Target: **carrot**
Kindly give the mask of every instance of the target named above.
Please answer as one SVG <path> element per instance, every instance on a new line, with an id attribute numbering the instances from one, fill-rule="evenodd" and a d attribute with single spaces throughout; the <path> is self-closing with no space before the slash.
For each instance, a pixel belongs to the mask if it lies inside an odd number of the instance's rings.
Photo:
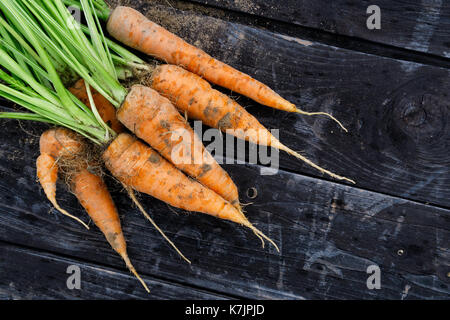
<path id="1" fill-rule="evenodd" d="M 58 204 L 56 200 L 56 184 L 58 173 L 58 168 L 55 159 L 48 154 L 44 153 L 37 158 L 36 164 L 37 170 L 37 175 L 40 183 L 47 197 L 54 207 L 58 210 L 63 214 L 79 222 L 89 230 L 89 226 L 78 218 L 72 215 L 65 210 L 61 208 Z"/>
<path id="2" fill-rule="evenodd" d="M 119 216 L 115 205 L 102 178 L 90 172 L 86 168 L 75 174 L 72 179 L 72 190 L 81 204 L 97 226 L 102 232 L 111 246 L 123 259 L 129 269 L 141 283 L 147 292 L 150 292 L 146 284 L 139 275 L 132 264 L 127 254 L 126 243 L 121 227 Z"/>
<path id="3" fill-rule="evenodd" d="M 250 223 L 243 213 L 216 193 L 194 180 L 190 179 L 156 152 L 130 135 L 122 132 L 108 147 L 102 155 L 106 166 L 111 173 L 123 183 L 140 192 L 146 193 L 171 205 L 182 209 L 204 213 L 240 224 L 249 228 L 258 236 L 267 240 L 277 248 L 276 244 Z"/>
<path id="4" fill-rule="evenodd" d="M 338 180 L 344 180 L 354 183 L 354 181 L 344 177 L 335 174 L 318 166 L 302 155 L 292 150 L 283 144 L 277 139 L 253 116 L 235 101 L 226 95 L 212 88 L 210 84 L 200 77 L 177 66 L 171 65 L 161 65 L 156 68 L 153 74 L 151 86 L 160 93 L 171 100 L 181 112 L 186 113 L 191 118 L 200 120 L 208 126 L 219 129 L 223 131 L 234 135 L 239 138 L 257 144 L 270 146 L 286 152 L 300 159 L 321 172 L 325 173 Z"/>
<path id="5" fill-rule="evenodd" d="M 66 128 L 58 127 L 59 128 L 50 129 L 46 131 L 41 135 L 40 140 L 40 153 L 43 154 L 45 153 L 50 155 L 56 159 L 60 157 L 77 157 L 83 150 L 83 143 L 76 134 L 72 131 Z"/>
<path id="6" fill-rule="evenodd" d="M 95 89 L 91 88 L 92 93 L 92 97 L 99 114 L 103 120 L 114 132 L 119 133 L 124 131 L 124 128 L 121 123 L 117 120 L 116 113 L 116 108 L 105 98 L 99 93 Z M 80 79 L 68 90 L 73 94 L 84 104 L 90 108 L 91 106 L 89 98 L 87 93 L 84 79 Z"/>
<path id="7" fill-rule="evenodd" d="M 129 7 L 119 6 L 110 13 L 107 23 L 107 29 L 110 35 L 119 41 L 133 48 L 171 64 L 178 65 L 204 78 L 213 83 L 244 95 L 261 104 L 284 111 L 300 113 L 306 115 L 326 115 L 335 121 L 346 131 L 342 124 L 330 114 L 323 112 L 307 112 L 299 109 L 293 104 L 283 98 L 269 87 L 246 74 L 212 57 L 200 49 L 189 44 L 179 37 L 146 18 L 143 14 Z"/>
<path id="8" fill-rule="evenodd" d="M 178 168 L 208 187 L 236 206 L 240 211 L 238 188 L 228 174 L 204 147 L 201 141 L 189 125 L 169 100 L 161 96 L 153 89 L 139 85 L 135 85 L 130 90 L 116 115 L 114 106 L 98 92 L 92 89 L 92 95 L 101 118 L 118 134 L 124 130 L 122 124 L 140 138 L 144 140 Z M 86 91 L 85 82 L 81 78 L 70 90 L 75 96 L 88 106 L 91 105 Z M 186 134 L 190 142 L 184 150 L 186 157 L 190 155 L 190 159 L 174 159 L 176 150 L 184 147 L 178 141 L 170 138 L 179 133 Z"/>
<path id="9" fill-rule="evenodd" d="M 49 129 L 41 135 L 40 142 L 40 146 L 41 152 L 49 152 L 52 156 L 47 153 L 42 153 L 38 159 L 37 164 L 40 181 L 46 191 L 47 196 L 53 204 L 54 194 L 56 189 L 57 165 L 53 157 L 64 158 L 69 158 L 73 161 L 81 160 L 78 168 L 73 168 L 74 172 L 70 176 L 71 189 L 81 204 L 97 226 L 102 232 L 112 247 L 123 259 L 130 270 L 142 284 L 149 293 L 148 287 L 138 274 L 131 263 L 126 250 L 126 244 L 121 227 L 118 213 L 110 194 L 102 178 L 99 176 L 89 171 L 89 164 L 87 159 L 80 158 L 83 156 L 84 141 L 78 136 L 70 130 L 63 128 Z M 55 207 L 59 208 L 55 203 Z"/>
<path id="10" fill-rule="evenodd" d="M 151 88 L 135 84 L 131 89 L 117 114 L 118 119 L 137 136 L 145 141 L 178 168 L 208 187 L 239 208 L 239 197 L 237 187 L 228 174 L 204 147 L 202 142 L 189 125 L 168 99 L 163 97 Z M 184 145 L 177 139 L 177 135 L 187 136 L 188 144 Z M 184 152 L 181 158 L 177 151 Z"/>
<path id="11" fill-rule="evenodd" d="M 95 89 L 91 88 L 92 94 L 92 98 L 99 113 L 103 121 L 109 125 L 116 133 L 120 133 L 125 130 L 124 126 L 118 120 L 115 107 L 105 98 L 99 93 Z M 191 261 L 185 257 L 182 253 L 176 246 L 165 234 L 147 213 L 128 186 L 124 184 L 124 187 L 127 191 L 131 199 L 142 213 L 152 224 L 162 236 L 175 250 L 183 259 L 189 263 L 191 263 Z M 84 79 L 80 79 L 68 90 L 73 94 L 83 103 L 87 106 L 91 108 L 90 100 L 86 89 L 86 85 Z"/>

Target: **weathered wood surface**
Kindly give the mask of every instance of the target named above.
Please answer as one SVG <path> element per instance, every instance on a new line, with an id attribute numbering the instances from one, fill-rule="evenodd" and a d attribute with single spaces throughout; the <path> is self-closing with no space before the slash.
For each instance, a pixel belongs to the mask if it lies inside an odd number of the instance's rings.
<path id="1" fill-rule="evenodd" d="M 323 0 L 238 0 L 190 0 L 190 1 L 236 11 L 298 25 L 330 32 L 335 34 L 359 38 L 393 46 L 450 58 L 450 6 L 448 2 L 443 0 L 415 0 L 401 1 L 383 0 L 374 2 L 367 0 L 350 1 L 344 0 L 331 1 Z M 369 30 L 365 24 L 369 15 L 365 12 L 369 6 L 374 4 L 380 7 L 381 13 L 381 30 Z"/>
<path id="2" fill-rule="evenodd" d="M 296 105 L 309 111 L 325 111 L 334 114 L 350 130 L 348 134 L 339 129 L 336 124 L 324 117 L 305 117 L 274 110 L 240 97 L 239 101 L 268 128 L 280 129 L 280 140 L 294 150 L 300 150 L 309 158 L 327 169 L 354 179 L 359 187 L 414 200 L 450 207 L 450 105 L 448 97 L 450 90 L 450 71 L 446 69 L 355 52 L 286 36 L 190 12 L 179 11 L 166 6 L 135 1 L 132 5 L 150 18 L 216 57 L 249 74 L 267 84 Z M 280 166 L 285 169 L 309 175 L 320 176 L 318 172 L 283 152 L 280 156 Z"/>
<path id="3" fill-rule="evenodd" d="M 303 298 L 342 299 L 376 298 L 393 299 L 449 298 L 449 227 L 450 211 L 318 179 L 281 171 L 274 176 L 260 176 L 260 166 L 230 165 L 226 167 L 239 186 L 243 202 L 254 202 L 246 208 L 249 219 L 279 244 L 281 251 L 280 255 L 271 247 L 263 249 L 252 233 L 236 225 L 198 214 L 176 214 L 163 203 L 145 196 L 140 197 L 156 221 L 192 261 L 191 267 L 180 259 L 138 211 L 132 208 L 129 201 L 118 185 L 110 182 L 120 212 L 131 259 L 142 276 L 172 281 L 185 286 L 186 295 L 194 295 L 192 286 L 228 296 L 261 299 L 299 299 Z M 34 160 L 38 152 L 37 142 L 18 128 L 16 121 L 7 121 L 0 139 L 0 147 L 3 152 L 0 158 L 0 241 L 72 257 L 90 264 L 98 264 L 125 272 L 122 261 L 113 251 L 96 228 L 89 231 L 51 209 L 35 180 Z M 86 218 L 73 196 L 65 194 L 65 186 L 60 184 L 58 197 L 62 206 L 80 217 Z M 374 264 L 381 268 L 381 290 L 367 290 L 367 267 Z M 136 281 L 133 288 L 128 281 L 123 292 L 141 296 L 143 290 Z M 247 189 L 255 187 L 258 195 L 253 199 L 246 197 Z M 58 279 L 48 284 L 56 290 L 62 285 Z M 8 259 L 8 250 L 0 249 L 1 260 Z M 40 129 L 24 123 L 25 130 L 34 132 Z M 11 275 L 3 283 L 17 281 L 18 275 Z M 37 272 L 37 267 L 30 266 L 32 274 Z M 103 280 L 100 285 L 109 287 Z M 12 144 L 11 138 L 20 142 Z"/>
<path id="4" fill-rule="evenodd" d="M 308 167 L 281 154 L 282 171 L 270 176 L 259 174 L 262 167 L 255 165 L 225 165 L 240 189 L 242 203 L 254 202 L 246 207 L 248 218 L 280 245 L 280 255 L 271 247 L 263 249 L 252 233 L 238 226 L 199 214 L 185 214 L 147 196 L 141 196 L 142 202 L 158 223 L 193 262 L 191 266 L 181 260 L 130 202 L 115 181 L 108 181 L 119 209 L 131 259 L 139 272 L 148 280 L 155 298 L 171 298 L 183 295 L 187 298 L 324 299 L 450 299 L 450 257 L 448 245 L 450 240 L 449 111 L 447 95 L 450 84 L 448 70 L 364 54 L 286 36 L 189 12 L 182 12 L 146 1 L 133 1 L 133 5 L 153 19 L 219 58 L 265 82 L 290 100 L 307 109 L 333 112 L 351 131 L 345 135 L 329 120 L 322 118 L 306 118 L 271 110 L 240 97 L 239 101 L 266 126 L 281 129 L 280 139 L 294 149 L 303 151 L 311 159 L 330 169 L 356 179 L 359 184 L 350 186 L 326 180 Z M 38 153 L 38 136 L 47 127 L 4 120 L 0 142 L 0 267 L 7 270 L 0 274 L 0 298 L 41 296 L 45 298 L 121 297 L 146 298 L 144 290 L 126 271 L 123 263 L 95 227 L 89 231 L 53 210 L 37 184 L 34 163 Z M 64 272 L 68 262 L 81 265 L 86 271 L 86 292 L 74 293 L 59 291 L 67 276 Z M 87 216 L 61 182 L 57 198 L 63 207 L 87 221 Z M 381 290 L 369 290 L 366 285 L 368 265 L 378 265 L 381 270 Z M 44 289 L 35 281 L 39 276 L 49 281 Z M 245 195 L 250 188 L 256 188 L 257 195 L 254 199 Z M 28 275 L 19 281 L 16 268 Z M 51 261 L 51 268 L 42 271 L 45 261 Z M 17 284 L 14 290 L 8 288 L 11 282 Z M 19 292 L 17 287 L 30 288 Z M 114 283 L 106 286 L 108 278 Z"/>
<path id="5" fill-rule="evenodd" d="M 193 288 L 186 291 L 186 287 L 160 280 L 147 277 L 145 279 L 147 283 L 152 289 L 152 294 L 148 295 L 145 291 L 139 289 L 135 278 L 125 271 L 120 271 L 77 260 L 65 258 L 55 255 L 18 247 L 0 242 L 0 269 L 2 273 L 0 277 L 0 299 L 25 299 L 29 300 L 36 299 L 103 299 L 163 299 L 167 300 L 176 299 L 224 299 L 224 296 L 209 293 Z M 67 285 L 67 278 L 73 273 L 67 273 L 68 266 L 78 266 L 80 270 L 80 288 L 69 289 Z"/>

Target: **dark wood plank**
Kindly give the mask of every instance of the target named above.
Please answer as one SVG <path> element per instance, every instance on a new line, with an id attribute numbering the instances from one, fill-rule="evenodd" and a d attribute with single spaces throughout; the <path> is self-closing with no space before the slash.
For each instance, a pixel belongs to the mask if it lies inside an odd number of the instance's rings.
<path id="1" fill-rule="evenodd" d="M 141 289 L 135 278 L 125 271 L 120 271 L 72 259 L 64 258 L 55 255 L 18 247 L 6 244 L 0 242 L 0 299 L 28 300 L 37 299 L 132 299 L 224 299 L 224 296 L 216 295 L 199 290 L 182 286 L 151 278 L 144 278 L 148 285 L 152 290 L 151 294 L 147 294 L 145 290 Z M 77 266 L 80 271 L 80 289 L 68 289 L 66 280 L 72 275 L 67 273 L 68 266 Z"/>
<path id="2" fill-rule="evenodd" d="M 179 11 L 166 6 L 150 4 L 146 1 L 133 1 L 132 5 L 152 19 L 214 56 L 251 75 L 267 84 L 296 105 L 309 111 L 325 111 L 333 114 L 345 124 L 351 133 L 346 134 L 331 121 L 323 117 L 305 117 L 274 110 L 240 97 L 239 101 L 268 128 L 280 129 L 280 140 L 294 150 L 300 150 L 313 161 L 330 170 L 356 180 L 358 187 L 419 201 L 450 207 L 450 109 L 448 97 L 450 90 L 450 70 L 350 51 L 286 36 L 190 12 Z M 294 158 L 281 153 L 280 164 L 282 168 L 319 177 L 317 172 Z"/>
<path id="3" fill-rule="evenodd" d="M 242 202 L 254 202 L 246 207 L 248 218 L 280 245 L 280 255 L 271 247 L 263 249 L 252 233 L 238 226 L 199 214 L 174 213 L 168 206 L 147 196 L 141 196 L 142 202 L 159 225 L 192 261 L 192 265 L 188 265 L 178 257 L 144 218 L 135 209 L 117 184 L 109 183 L 120 212 L 131 259 L 140 274 L 233 296 L 260 299 L 336 299 L 380 298 L 387 299 L 448 299 L 450 282 L 449 227 L 450 211 L 343 185 L 281 171 L 276 175 L 260 176 L 261 167 L 249 165 L 227 165 L 226 169 L 236 181 L 242 195 Z M 35 181 L 34 160 L 38 151 L 37 143 L 29 136 L 41 128 L 30 124 L 22 125 L 29 135 L 20 130 L 15 121 L 6 121 L 0 139 L 0 240 L 67 256 L 124 270 L 123 263 L 95 227 L 89 231 L 53 210 Z M 86 220 L 86 216 L 62 183 L 59 187 L 58 200 L 63 207 Z M 381 268 L 381 290 L 367 290 L 367 267 L 374 264 Z M 253 186 L 258 191 L 255 199 L 246 198 L 247 190 Z M 136 282 L 134 287 L 127 287 L 127 293 L 141 290 Z M 19 277 L 15 274 L 3 282 L 8 283 Z M 109 287 L 104 280 L 95 285 Z"/>
<path id="4" fill-rule="evenodd" d="M 289 0 L 285 1 L 273 0 L 190 0 L 190 1 L 245 13 L 303 26 L 322 30 L 336 34 L 354 37 L 402 48 L 429 53 L 440 56 L 450 58 L 450 7 L 448 2 L 441 0 L 419 0 L 397 1 L 383 0 L 375 2 L 366 0 L 353 1 L 343 0 L 334 1 L 318 0 Z M 369 16 L 366 11 L 369 6 L 374 4 L 379 5 L 381 12 L 381 30 L 369 30 L 366 25 L 366 21 Z"/>
<path id="5" fill-rule="evenodd" d="M 120 212 L 131 258 L 141 275 L 188 285 L 187 293 L 195 287 L 232 296 L 262 299 L 341 298 L 432 299 L 449 298 L 449 210 L 284 171 L 272 176 L 261 176 L 259 166 L 225 166 L 240 188 L 243 202 L 254 202 L 247 209 L 250 220 L 280 244 L 281 255 L 270 248 L 262 249 L 252 233 L 235 225 L 198 214 L 173 214 L 173 209 L 158 201 L 142 195 L 142 201 L 159 224 L 193 262 L 192 267 L 183 262 L 134 208 L 117 185 L 109 181 Z M 199 15 L 171 10 L 163 6 L 151 6 L 147 3 L 137 7 L 164 25 L 222 59 L 266 82 L 288 98 L 310 110 L 323 109 L 335 113 L 353 132 L 349 135 L 341 134 L 332 123 L 324 119 L 305 119 L 263 108 L 241 98 L 243 104 L 269 127 L 283 128 L 280 138 L 295 149 L 300 149 L 320 164 L 359 179 L 357 186 L 448 206 L 448 119 L 448 106 L 443 102 L 449 81 L 447 70 L 371 56 L 299 40 Z M 38 153 L 38 136 L 46 126 L 23 123 L 21 130 L 16 121 L 5 121 L 0 139 L 0 240 L 71 257 L 54 259 L 82 260 L 87 264 L 101 264 L 126 273 L 123 264 L 96 228 L 88 231 L 52 210 L 35 181 L 34 161 Z M 86 218 L 73 196 L 67 194 L 64 184 L 60 184 L 58 198 L 61 205 L 73 213 Z M 367 267 L 373 264 L 380 266 L 382 289 L 367 290 Z M 311 175 L 315 172 L 282 155 L 282 167 Z M 246 191 L 253 186 L 259 192 L 255 199 L 245 198 Z M 138 284 L 125 290 L 140 290 Z"/>

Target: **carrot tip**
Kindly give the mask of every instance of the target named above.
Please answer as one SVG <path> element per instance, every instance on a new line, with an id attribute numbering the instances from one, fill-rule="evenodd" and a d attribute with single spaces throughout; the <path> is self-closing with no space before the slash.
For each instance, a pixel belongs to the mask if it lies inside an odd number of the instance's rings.
<path id="1" fill-rule="evenodd" d="M 80 219 L 74 216 L 65 210 L 60 207 L 56 201 L 56 200 L 51 201 L 51 202 L 55 208 L 59 211 L 64 215 L 69 217 L 75 220 L 81 224 L 87 229 L 89 230 L 90 229 L 88 225 Z"/>
<path id="2" fill-rule="evenodd" d="M 334 173 L 319 166 L 299 153 L 292 150 L 279 142 L 276 142 L 277 144 L 275 147 L 286 152 L 291 155 L 303 161 L 312 167 L 318 170 L 322 173 L 326 174 L 338 180 L 343 180 L 353 184 L 357 183 L 353 180 L 343 176 L 340 176 Z"/>
<path id="3" fill-rule="evenodd" d="M 300 109 L 296 108 L 295 112 L 301 114 L 310 116 L 317 115 L 323 115 L 327 116 L 333 120 L 347 133 L 348 133 L 348 131 L 342 124 L 342 123 L 333 116 L 331 114 L 323 112 L 307 112 Z"/>
<path id="4" fill-rule="evenodd" d="M 127 254 L 125 253 L 123 254 L 121 254 L 121 255 L 125 262 L 128 268 L 134 275 L 139 281 L 147 292 L 150 293 L 150 291 L 148 287 L 144 281 L 139 275 L 132 264 Z"/>
<path id="5" fill-rule="evenodd" d="M 273 245 L 278 252 L 280 252 L 279 248 L 274 241 L 267 236 L 258 229 L 245 218 L 245 221 L 244 226 L 245 226 L 252 230 L 257 237 L 261 240 L 263 249 L 265 246 L 264 239 Z"/>

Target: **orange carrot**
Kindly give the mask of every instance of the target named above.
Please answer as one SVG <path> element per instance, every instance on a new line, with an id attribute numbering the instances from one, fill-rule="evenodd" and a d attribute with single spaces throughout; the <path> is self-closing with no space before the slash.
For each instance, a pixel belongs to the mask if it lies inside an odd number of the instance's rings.
<path id="1" fill-rule="evenodd" d="M 96 107 L 100 116 L 103 120 L 114 132 L 119 133 L 124 131 L 124 128 L 121 123 L 117 120 L 116 113 L 116 108 L 105 98 L 93 88 L 91 88 L 92 96 Z M 90 100 L 87 93 L 84 79 L 80 79 L 68 90 L 79 99 L 82 103 L 91 108 Z"/>
<path id="2" fill-rule="evenodd" d="M 237 188 L 228 174 L 217 162 L 204 147 L 202 142 L 182 116 L 169 100 L 163 97 L 151 88 L 135 84 L 131 89 L 117 114 L 118 119 L 137 136 L 145 141 L 178 168 L 208 187 L 239 208 L 239 197 Z M 186 146 L 180 141 L 183 137 L 188 140 Z"/>
<path id="3" fill-rule="evenodd" d="M 171 100 L 182 113 L 186 113 L 191 118 L 200 120 L 208 126 L 219 129 L 223 131 L 234 135 L 239 138 L 257 144 L 270 146 L 286 152 L 300 159 L 321 172 L 327 174 L 336 179 L 349 181 L 354 184 L 354 181 L 347 178 L 335 174 L 318 166 L 299 153 L 292 150 L 284 145 L 277 139 L 253 116 L 235 101 L 226 95 L 212 88 L 210 84 L 199 76 L 173 65 L 161 65 L 154 70 L 151 86 L 160 93 Z"/>
<path id="4" fill-rule="evenodd" d="M 111 173 L 123 183 L 140 192 L 146 193 L 171 205 L 182 209 L 204 213 L 223 219 L 232 221 L 250 228 L 257 236 L 262 237 L 270 242 L 278 249 L 274 243 L 248 221 L 244 214 L 216 193 L 197 182 L 189 178 L 162 157 L 155 151 L 128 134 L 122 133 L 112 142 L 103 154 L 104 163 Z"/>
<path id="5" fill-rule="evenodd" d="M 48 154 L 44 153 L 38 157 L 36 162 L 37 174 L 40 183 L 47 197 L 54 207 L 58 210 L 63 214 L 79 222 L 88 229 L 89 229 L 88 225 L 86 224 L 78 218 L 72 215 L 65 210 L 61 208 L 58 204 L 56 200 L 56 184 L 58 173 L 58 168 L 55 159 Z"/>
<path id="6" fill-rule="evenodd" d="M 80 159 L 80 164 L 79 168 L 74 168 L 74 172 L 70 175 L 71 189 L 81 204 L 97 226 L 101 230 L 112 247 L 123 259 L 130 270 L 142 284 L 149 293 L 148 287 L 138 274 L 131 263 L 126 250 L 126 243 L 121 228 L 119 216 L 117 210 L 109 192 L 102 178 L 88 170 L 89 163 L 87 159 Z M 57 168 L 57 164 L 53 157 L 58 158 L 63 157 L 75 160 L 83 156 L 84 141 L 72 131 L 64 128 L 49 129 L 41 135 L 40 142 L 40 148 L 42 153 L 37 162 L 39 179 L 50 201 L 58 208 L 56 201 L 52 201 L 56 190 Z"/>
<path id="7" fill-rule="evenodd" d="M 56 159 L 60 157 L 78 157 L 83 150 L 83 143 L 77 135 L 72 131 L 66 128 L 58 127 L 59 128 L 50 129 L 46 131 L 41 135 L 40 140 L 40 150 L 41 154 L 45 153 L 50 155 Z"/>
<path id="8" fill-rule="evenodd" d="M 261 104 L 274 108 L 290 112 L 295 112 L 307 115 L 314 115 L 319 114 L 328 116 L 334 120 L 345 130 L 341 123 L 328 113 L 320 112 L 306 112 L 299 109 L 293 104 L 283 98 L 267 86 L 253 78 L 212 57 L 200 49 L 189 44 L 179 37 L 153 22 L 149 20 L 139 12 L 129 7 L 118 6 L 111 13 L 107 22 L 107 29 L 110 35 L 121 42 L 133 48 L 171 64 L 178 65 L 206 79 L 211 82 L 246 96 Z"/>
<path id="9" fill-rule="evenodd" d="M 103 120 L 111 125 L 113 130 L 118 133 L 124 131 L 123 124 L 136 135 L 148 143 L 181 170 L 195 178 L 203 184 L 219 194 L 238 208 L 240 208 L 238 191 L 237 187 L 228 174 L 217 162 L 205 148 L 200 140 L 189 125 L 169 100 L 161 96 L 151 88 L 135 85 L 131 89 L 121 107 L 116 114 L 113 105 L 96 91 L 92 89 L 96 106 Z M 191 143 L 184 148 L 186 158 L 180 159 L 174 159 L 176 150 L 182 147 L 178 141 L 170 138 L 178 132 L 187 135 Z M 83 78 L 69 90 L 84 103 L 90 106 Z"/>
<path id="10" fill-rule="evenodd" d="M 119 216 L 116 207 L 106 186 L 102 178 L 85 169 L 76 173 L 72 179 L 72 189 L 81 204 L 97 226 L 102 232 L 111 246 L 123 259 L 129 269 L 141 283 L 147 292 L 150 292 L 146 284 L 139 275 L 132 264 L 127 254 L 126 243 L 121 227 Z"/>

